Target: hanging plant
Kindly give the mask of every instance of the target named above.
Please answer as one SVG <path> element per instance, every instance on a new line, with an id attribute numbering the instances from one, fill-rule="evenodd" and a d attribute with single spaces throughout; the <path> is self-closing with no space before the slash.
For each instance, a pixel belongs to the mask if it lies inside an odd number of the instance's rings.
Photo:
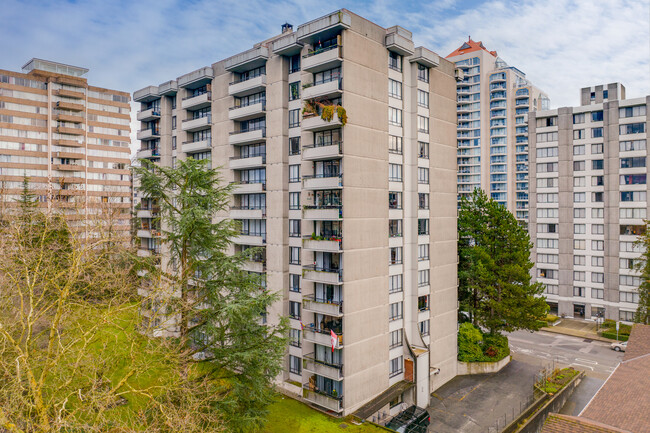
<path id="1" fill-rule="evenodd" d="M 319 115 L 320 110 L 320 116 L 324 121 L 329 122 L 333 120 L 335 112 L 343 127 L 345 126 L 348 120 L 345 108 L 339 105 L 334 105 L 330 103 L 324 103 L 314 100 L 306 100 L 302 111 L 303 117 L 307 118 Z"/>
<path id="2" fill-rule="evenodd" d="M 345 126 L 348 120 L 345 108 L 344 109 L 341 105 L 337 106 L 337 115 L 340 121 L 342 126 Z"/>
<path id="3" fill-rule="evenodd" d="M 336 108 L 332 105 L 324 105 L 322 108 L 321 117 L 323 120 L 327 122 L 331 122 L 333 118 L 334 114 L 334 108 Z"/>

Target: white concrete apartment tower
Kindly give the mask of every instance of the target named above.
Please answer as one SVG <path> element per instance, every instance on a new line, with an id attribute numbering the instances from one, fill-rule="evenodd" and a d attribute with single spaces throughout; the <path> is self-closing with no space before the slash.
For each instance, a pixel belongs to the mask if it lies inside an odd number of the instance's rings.
<path id="1" fill-rule="evenodd" d="M 650 118 L 650 97 L 625 99 L 625 88 L 619 82 L 581 89 L 581 105 L 534 113 L 529 116 L 531 176 L 531 195 L 530 232 L 534 247 L 533 277 L 545 284 L 547 300 L 553 314 L 590 320 L 603 318 L 631 322 L 638 305 L 639 273 L 633 268 L 641 253 L 634 243 L 644 230 L 648 212 L 648 194 L 647 134 Z"/>
<path id="2" fill-rule="evenodd" d="M 457 83 L 457 111 L 458 127 L 457 132 L 458 154 L 458 197 L 470 195 L 474 189 L 481 188 L 492 198 L 509 209 L 519 221 L 524 222 L 528 220 L 528 130 L 525 116 L 530 111 L 549 108 L 549 101 L 546 95 L 527 80 L 525 73 L 515 67 L 510 66 L 497 56 L 497 51 L 488 51 L 481 42 L 476 42 L 470 39 L 446 57 L 463 71 L 463 80 Z"/>
<path id="3" fill-rule="evenodd" d="M 215 166 L 225 166 L 224 179 L 238 184 L 228 216 L 241 221 L 242 233 L 236 240 L 236 251 L 256 246 L 264 251 L 247 264 L 248 270 L 265 275 L 267 288 L 282 293 L 284 301 L 266 316 L 271 322 L 281 315 L 290 316 L 291 335 L 281 386 L 325 410 L 344 415 L 360 410 L 368 417 L 402 401 L 426 407 L 431 392 L 456 375 L 457 262 L 456 243 L 456 89 L 454 64 L 423 47 L 415 47 L 410 32 L 397 26 L 386 29 L 344 9 L 299 26 L 284 25 L 281 34 L 254 45 L 251 49 L 166 83 L 136 91 L 133 98 L 141 103 L 142 130 L 161 128 L 153 140 L 144 141 L 140 156 L 151 158 L 162 164 L 173 164 L 176 158 L 206 158 Z M 149 109 L 158 113 L 150 119 Z M 143 239 L 143 249 L 151 241 Z"/>

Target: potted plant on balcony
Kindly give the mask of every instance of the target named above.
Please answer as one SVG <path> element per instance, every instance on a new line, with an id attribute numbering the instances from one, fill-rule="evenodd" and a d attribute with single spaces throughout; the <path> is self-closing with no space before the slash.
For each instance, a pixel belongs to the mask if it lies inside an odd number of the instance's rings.
<path id="1" fill-rule="evenodd" d="M 328 101 L 321 102 L 314 99 L 310 99 L 305 101 L 302 113 L 304 118 L 307 118 L 319 115 L 320 111 L 320 117 L 327 122 L 332 122 L 335 112 L 343 127 L 348 122 L 346 111 L 341 105 L 334 105 Z"/>

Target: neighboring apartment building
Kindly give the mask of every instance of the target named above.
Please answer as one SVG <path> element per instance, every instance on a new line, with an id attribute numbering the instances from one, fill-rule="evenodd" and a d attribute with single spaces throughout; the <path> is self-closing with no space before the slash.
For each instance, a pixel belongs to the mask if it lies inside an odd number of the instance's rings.
<path id="1" fill-rule="evenodd" d="M 528 81 L 524 73 L 517 68 L 509 66 L 493 51 L 488 51 L 481 42 L 476 42 L 470 39 L 446 57 L 465 73 L 463 79 L 457 85 L 458 199 L 470 195 L 474 189 L 481 188 L 492 198 L 509 209 L 521 223 L 527 221 L 528 215 L 528 132 L 526 118 L 527 112 L 549 108 L 549 101 L 546 95 Z"/>
<path id="2" fill-rule="evenodd" d="M 252 49 L 161 84 L 136 91 L 133 99 L 142 104 L 137 116 L 142 128 L 137 134 L 143 145 L 137 155 L 168 166 L 183 158 L 208 159 L 214 167 L 223 166 L 225 180 L 238 184 L 228 216 L 242 223 L 242 235 L 235 240 L 235 251 L 260 246 L 264 251 L 247 264 L 247 270 L 265 275 L 267 288 L 283 295 L 283 302 L 267 315 L 270 322 L 289 315 L 291 330 L 282 385 L 313 404 L 338 414 L 350 414 L 382 395 L 375 411 L 397 411 L 401 401 L 426 406 L 431 392 L 456 375 L 457 296 L 455 118 L 455 66 L 424 47 L 415 47 L 409 31 L 397 26 L 386 29 L 343 9 L 292 29 L 287 23 L 281 34 L 255 45 Z M 141 255 L 161 252 L 159 234 L 149 231 L 141 239 Z M 144 197 L 139 215 L 149 225 L 156 209 Z M 331 121 L 323 120 L 318 113 L 334 109 Z M 345 108 L 348 122 L 344 123 L 337 104 Z"/>
<path id="3" fill-rule="evenodd" d="M 647 135 L 650 98 L 625 99 L 625 88 L 618 83 L 581 89 L 581 105 L 529 114 L 531 195 L 529 233 L 534 244 L 533 259 L 536 263 L 532 275 L 546 285 L 546 296 L 553 313 L 570 317 L 592 319 L 598 317 L 631 322 L 638 303 L 639 274 L 633 268 L 641 254 L 634 243 L 644 230 L 648 207 L 647 194 Z"/>
<path id="4" fill-rule="evenodd" d="M 128 93 L 91 86 L 84 77 L 88 69 L 32 58 L 19 73 L 0 69 L 0 178 L 3 209 L 14 207 L 21 192 L 24 176 L 28 177 L 31 190 L 38 195 L 41 207 L 67 214 L 71 225 L 82 231 L 87 223 L 95 225 L 98 219 L 102 219 L 116 231 L 128 238 L 130 218 L 130 173 L 128 169 L 130 162 L 130 110 Z"/>

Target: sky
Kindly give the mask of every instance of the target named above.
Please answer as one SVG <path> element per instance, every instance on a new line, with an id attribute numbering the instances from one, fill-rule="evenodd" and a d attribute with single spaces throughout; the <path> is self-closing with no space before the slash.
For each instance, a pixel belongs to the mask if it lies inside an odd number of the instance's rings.
<path id="1" fill-rule="evenodd" d="M 0 69 L 19 70 L 32 56 L 88 68 L 87 78 L 92 85 L 131 92 L 150 85 L 156 85 L 251 48 L 254 44 L 280 33 L 280 25 L 287 21 L 296 26 L 344 7 L 384 27 L 399 25 L 411 31 L 416 46 L 422 45 L 445 57 L 470 37 L 497 53 L 504 61 L 526 73 L 529 80 L 549 95 L 552 107 L 579 105 L 579 88 L 618 81 L 625 84 L 628 98 L 650 95 L 650 0 L 463 0 L 400 1 L 392 0 L 355 1 L 274 0 L 0 0 Z"/>

